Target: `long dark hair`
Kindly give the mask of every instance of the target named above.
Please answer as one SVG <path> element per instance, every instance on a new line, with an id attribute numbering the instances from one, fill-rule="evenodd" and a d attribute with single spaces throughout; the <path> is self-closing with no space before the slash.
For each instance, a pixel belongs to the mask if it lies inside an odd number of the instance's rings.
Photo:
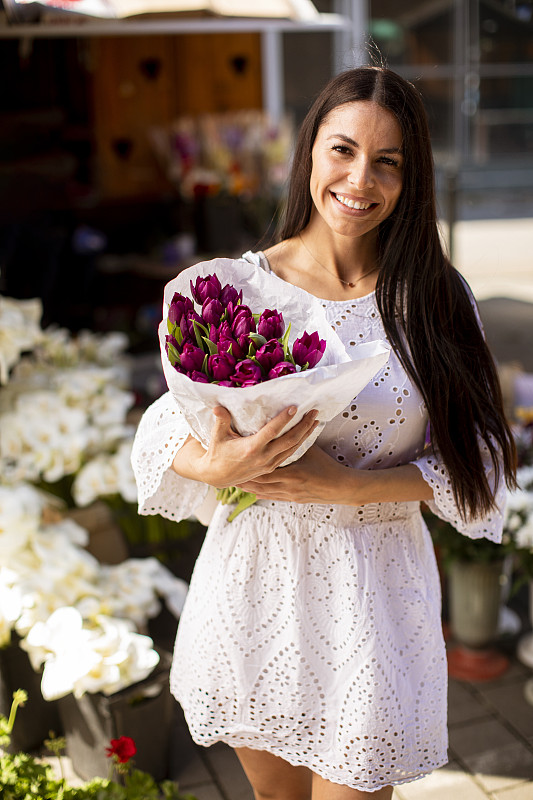
<path id="1" fill-rule="evenodd" d="M 395 210 L 378 228 L 378 255 L 380 268 L 376 288 L 376 299 L 388 338 L 404 367 L 421 392 L 429 413 L 432 443 L 440 453 L 449 474 L 454 498 L 464 519 L 487 515 L 495 504 L 495 488 L 502 469 L 508 486 L 515 486 L 515 449 L 512 435 L 505 419 L 499 380 L 493 359 L 484 339 L 465 283 L 443 252 L 437 226 L 434 168 L 427 117 L 420 94 L 413 85 L 386 68 L 369 66 L 350 70 L 334 77 L 318 96 L 301 126 L 295 150 L 286 206 L 277 236 L 281 240 L 296 236 L 309 222 L 313 205 L 309 187 L 312 167 L 312 150 L 320 125 L 334 108 L 346 103 L 362 100 L 373 101 L 394 114 L 401 128 L 403 144 L 403 188 Z M 488 450 L 494 469 L 493 479 L 489 480 L 483 465 L 482 449 Z"/>

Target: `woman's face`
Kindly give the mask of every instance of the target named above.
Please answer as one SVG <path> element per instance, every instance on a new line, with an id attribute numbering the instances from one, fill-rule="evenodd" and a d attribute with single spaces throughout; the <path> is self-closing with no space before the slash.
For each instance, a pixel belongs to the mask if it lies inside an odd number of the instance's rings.
<path id="1" fill-rule="evenodd" d="M 312 151 L 312 165 L 310 189 L 316 211 L 332 231 L 341 235 L 358 237 L 376 229 L 394 210 L 401 192 L 403 159 L 401 129 L 393 114 L 372 101 L 356 101 L 339 106 L 332 110 L 320 126 Z"/>

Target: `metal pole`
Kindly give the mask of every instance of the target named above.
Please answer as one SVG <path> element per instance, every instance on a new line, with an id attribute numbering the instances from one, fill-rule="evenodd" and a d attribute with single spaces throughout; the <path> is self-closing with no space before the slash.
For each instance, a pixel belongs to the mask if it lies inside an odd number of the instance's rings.
<path id="1" fill-rule="evenodd" d="M 283 34 L 274 30 L 268 30 L 261 33 L 262 84 L 263 98 L 263 107 L 273 122 L 280 122 L 284 112 L 284 82 L 283 78 L 284 72 L 282 38 Z"/>

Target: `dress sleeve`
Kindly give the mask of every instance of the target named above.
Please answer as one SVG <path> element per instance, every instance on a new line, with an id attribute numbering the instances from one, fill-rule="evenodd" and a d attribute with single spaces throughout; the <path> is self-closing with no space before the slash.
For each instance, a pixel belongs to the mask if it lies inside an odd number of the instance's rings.
<path id="1" fill-rule="evenodd" d="M 449 475 L 438 452 L 429 450 L 412 462 L 420 471 L 424 479 L 433 490 L 434 500 L 424 501 L 435 515 L 452 525 L 456 530 L 472 539 L 486 538 L 497 543 L 501 543 L 503 528 L 503 512 L 506 496 L 506 492 L 503 473 L 501 469 L 495 495 L 495 508 L 486 516 L 465 521 L 461 516 L 454 499 Z M 481 442 L 482 456 L 489 485 L 495 486 L 495 470 L 487 445 Z"/>
<path id="2" fill-rule="evenodd" d="M 188 425 L 168 391 L 152 404 L 145 412 L 140 422 L 136 433 L 132 450 L 132 465 L 138 489 L 139 514 L 146 515 L 159 514 L 170 519 L 177 521 L 193 516 L 206 498 L 209 489 L 206 484 L 179 476 L 170 468 L 177 452 L 183 445 L 190 433 Z"/>

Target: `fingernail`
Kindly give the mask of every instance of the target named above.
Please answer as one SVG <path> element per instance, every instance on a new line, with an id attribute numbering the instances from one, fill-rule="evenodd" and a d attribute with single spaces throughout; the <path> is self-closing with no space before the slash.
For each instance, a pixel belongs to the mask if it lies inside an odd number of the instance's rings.
<path id="1" fill-rule="evenodd" d="M 295 406 L 291 406 L 290 408 L 289 406 L 288 413 L 291 417 L 292 416 L 296 413 L 297 409 L 297 407 Z"/>

